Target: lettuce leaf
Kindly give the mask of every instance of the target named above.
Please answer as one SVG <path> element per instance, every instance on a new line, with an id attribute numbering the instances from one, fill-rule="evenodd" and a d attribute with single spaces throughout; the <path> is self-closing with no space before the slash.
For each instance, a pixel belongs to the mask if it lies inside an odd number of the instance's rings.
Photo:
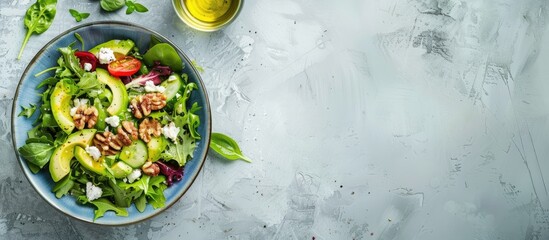
<path id="1" fill-rule="evenodd" d="M 106 212 L 107 211 L 113 211 L 115 212 L 117 216 L 128 216 L 128 214 L 127 209 L 115 206 L 113 203 L 108 200 L 104 198 L 100 198 L 89 203 L 93 204 L 97 208 L 94 212 L 94 221 L 99 218 L 103 216 Z"/>

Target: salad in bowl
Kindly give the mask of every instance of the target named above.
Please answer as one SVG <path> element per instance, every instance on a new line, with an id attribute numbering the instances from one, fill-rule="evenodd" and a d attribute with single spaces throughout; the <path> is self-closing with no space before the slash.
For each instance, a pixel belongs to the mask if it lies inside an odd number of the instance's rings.
<path id="1" fill-rule="evenodd" d="M 25 72 L 17 91 L 14 110 L 23 108 L 19 117 L 14 116 L 12 123 L 15 144 L 24 172 L 42 197 L 58 209 L 80 220 L 102 224 L 115 225 L 131 223 L 153 216 L 179 199 L 189 187 L 203 164 L 208 147 L 211 127 L 208 102 L 202 82 L 187 58 L 168 40 L 155 33 L 137 26 L 110 22 L 90 24 L 71 30 L 50 42 L 37 57 L 45 57 L 54 66 L 48 66 L 35 59 Z M 37 97 L 22 95 L 22 91 L 35 91 Z M 106 31 L 107 35 L 99 38 L 95 35 L 99 31 Z"/>

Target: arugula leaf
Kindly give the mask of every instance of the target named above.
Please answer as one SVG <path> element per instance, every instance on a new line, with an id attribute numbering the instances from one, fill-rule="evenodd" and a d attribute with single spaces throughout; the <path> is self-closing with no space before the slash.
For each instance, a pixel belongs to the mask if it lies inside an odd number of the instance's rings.
<path id="1" fill-rule="evenodd" d="M 157 209 L 162 207 L 166 205 L 165 204 L 166 199 L 164 195 L 164 191 L 167 187 L 167 186 L 163 184 L 159 184 L 158 188 L 151 188 L 148 193 L 147 196 L 148 201 L 154 209 Z"/>
<path id="2" fill-rule="evenodd" d="M 27 28 L 27 33 L 23 41 L 23 43 L 19 53 L 17 59 L 20 59 L 24 49 L 30 37 L 33 33 L 40 34 L 46 31 L 51 25 L 54 19 L 56 12 L 56 8 L 57 0 L 37 0 L 36 3 L 32 4 L 27 11 L 24 20 L 25 27 Z"/>
<path id="3" fill-rule="evenodd" d="M 85 72 L 80 65 L 79 59 L 75 56 L 74 51 L 75 53 L 76 49 L 72 49 L 69 45 L 68 47 L 59 48 L 58 50 L 60 51 L 63 56 L 64 63 L 72 72 L 78 76 L 78 78 L 81 78 Z"/>
<path id="4" fill-rule="evenodd" d="M 241 159 L 248 162 L 251 162 L 251 160 L 243 155 L 238 145 L 235 140 L 226 135 L 219 133 L 211 133 L 210 148 L 225 158 L 229 160 L 236 160 Z"/>
<path id="5" fill-rule="evenodd" d="M 52 154 L 55 149 L 54 144 L 45 137 L 41 138 L 31 138 L 26 141 L 26 144 L 19 148 L 18 150 L 21 155 L 24 159 L 42 169 L 49 161 Z"/>
<path id="6" fill-rule="evenodd" d="M 82 95 L 87 94 L 88 96 L 93 98 L 98 96 L 100 92 L 104 91 L 105 89 L 105 85 L 99 81 L 98 82 L 96 72 L 85 72 L 80 79 L 76 85 L 79 89 L 78 93 L 75 95 L 78 97 Z"/>
<path id="7" fill-rule="evenodd" d="M 150 177 L 148 175 L 144 175 L 138 180 L 132 183 L 125 183 L 123 182 L 119 183 L 119 186 L 127 190 L 131 188 L 134 189 L 136 189 L 144 191 L 145 194 L 147 194 Z"/>
<path id="8" fill-rule="evenodd" d="M 38 89 L 42 87 L 47 85 L 48 86 L 55 85 L 57 83 L 58 79 L 54 77 L 49 77 L 51 78 L 47 78 L 44 80 L 38 85 L 37 85 L 36 89 Z M 57 67 L 54 68 L 57 69 Z"/>
<path id="9" fill-rule="evenodd" d="M 55 194 L 56 198 L 60 198 L 69 193 L 69 192 L 75 184 L 75 183 L 71 178 L 70 176 L 66 176 L 60 181 L 56 183 L 52 190 Z"/>
<path id="10" fill-rule="evenodd" d="M 116 180 L 113 178 L 109 180 L 109 185 L 112 189 L 114 194 L 115 205 L 119 206 L 120 207 L 129 207 L 131 202 L 131 198 L 128 197 L 126 192 L 122 189 L 116 184 Z"/>
<path id="11" fill-rule="evenodd" d="M 43 127 L 58 127 L 58 123 L 57 122 L 51 113 L 45 113 L 41 115 L 42 122 L 40 126 Z"/>
<path id="12" fill-rule="evenodd" d="M 29 107 L 25 107 L 21 106 L 22 110 L 23 109 L 19 114 L 18 116 L 25 116 L 26 118 L 30 118 L 34 113 L 36 110 L 36 105 L 30 104 Z"/>
<path id="13" fill-rule="evenodd" d="M 81 47 L 82 51 L 85 51 L 85 43 L 82 37 L 79 33 L 74 33 L 75 38 L 81 43 Z"/>
<path id="14" fill-rule="evenodd" d="M 82 13 L 74 9 L 69 9 L 70 14 L 74 17 L 77 22 L 79 22 L 88 17 L 89 17 L 90 13 L 86 13 L 84 12 Z"/>
<path id="15" fill-rule="evenodd" d="M 94 220 L 98 219 L 104 215 L 106 211 L 113 211 L 115 212 L 117 216 L 128 216 L 128 214 L 127 209 L 115 206 L 113 203 L 108 200 L 104 198 L 99 198 L 99 199 L 89 202 L 92 204 L 96 206 L 97 208 L 94 212 Z"/>
<path id="16" fill-rule="evenodd" d="M 146 207 L 147 199 L 146 201 L 146 196 L 145 194 L 141 194 L 135 201 L 135 206 L 139 212 L 144 212 L 144 211 Z"/>

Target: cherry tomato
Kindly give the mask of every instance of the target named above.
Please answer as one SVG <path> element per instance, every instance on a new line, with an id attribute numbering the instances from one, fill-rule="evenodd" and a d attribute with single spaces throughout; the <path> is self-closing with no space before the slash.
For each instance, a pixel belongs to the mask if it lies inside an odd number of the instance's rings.
<path id="1" fill-rule="evenodd" d="M 112 62 L 108 64 L 108 70 L 110 74 L 117 77 L 126 76 L 130 76 L 134 74 L 139 70 L 141 66 L 141 62 L 139 60 L 129 56 L 126 57 Z"/>
<path id="2" fill-rule="evenodd" d="M 94 54 L 91 53 L 86 51 L 77 51 L 74 53 L 77 58 L 79 58 L 80 65 L 84 70 L 85 66 L 85 63 L 87 63 L 91 64 L 91 69 L 88 71 L 95 71 L 97 64 L 98 61 Z"/>

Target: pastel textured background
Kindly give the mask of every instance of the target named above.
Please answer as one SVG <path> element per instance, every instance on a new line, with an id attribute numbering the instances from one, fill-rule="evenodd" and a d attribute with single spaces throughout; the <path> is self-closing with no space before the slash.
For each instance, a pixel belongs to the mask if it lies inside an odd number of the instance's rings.
<path id="1" fill-rule="evenodd" d="M 42 35 L 32 36 L 21 60 L 15 60 L 24 36 L 23 17 L 32 0 L 1 0 L 0 7 L 0 145 L 2 164 L 0 171 L 0 239 L 174 239 L 178 238 L 211 239 L 506 239 L 549 240 L 549 55 L 549 2 L 545 0 L 415 0 L 355 1 L 305 0 L 247 1 L 238 19 L 225 29 L 214 33 L 197 32 L 182 24 L 173 11 L 171 1 L 140 0 L 151 11 L 143 14 L 107 13 L 100 10 L 98 1 L 76 1 L 58 0 L 58 12 L 50 29 Z M 139 224 L 122 227 L 102 227 L 76 221 L 55 210 L 39 197 L 22 174 L 11 143 L 10 122 L 14 92 L 22 72 L 34 54 L 53 37 L 77 24 L 68 12 L 69 7 L 92 14 L 85 22 L 97 20 L 120 20 L 135 23 L 157 31 L 172 40 L 205 70 L 202 75 L 207 87 L 213 111 L 213 130 L 233 136 L 254 163 L 227 162 L 211 153 L 196 182 L 179 202 L 159 216 Z"/>

